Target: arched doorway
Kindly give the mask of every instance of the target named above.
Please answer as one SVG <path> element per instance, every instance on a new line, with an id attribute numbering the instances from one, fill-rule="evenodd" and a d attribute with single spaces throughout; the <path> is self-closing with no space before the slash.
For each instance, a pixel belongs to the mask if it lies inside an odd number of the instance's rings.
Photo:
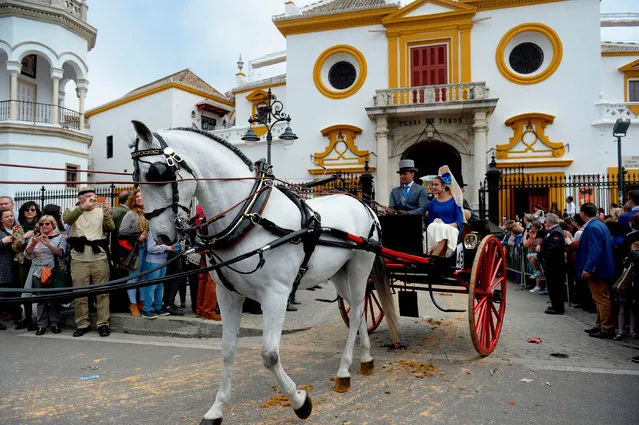
<path id="1" fill-rule="evenodd" d="M 437 175 L 439 167 L 447 164 L 451 171 L 460 185 L 464 182 L 462 172 L 462 165 L 460 153 L 452 146 L 440 140 L 427 140 L 418 143 L 407 149 L 402 155 L 402 159 L 413 159 L 417 169 L 416 178 L 428 175 Z"/>

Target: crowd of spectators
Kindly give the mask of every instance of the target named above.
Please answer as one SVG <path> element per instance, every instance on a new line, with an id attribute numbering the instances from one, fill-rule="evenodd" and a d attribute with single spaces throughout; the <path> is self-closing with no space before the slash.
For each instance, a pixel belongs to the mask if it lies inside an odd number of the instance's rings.
<path id="1" fill-rule="evenodd" d="M 118 207 L 110 209 L 108 203 L 96 196 L 95 190 L 90 187 L 79 188 L 77 205 L 63 212 L 58 205 L 50 204 L 42 208 L 34 201 L 24 202 L 17 211 L 13 198 L 0 195 L 0 287 L 19 288 L 40 288 L 58 286 L 59 282 L 68 281 L 68 286 L 79 287 L 94 285 L 129 276 L 132 281 L 164 278 L 160 283 L 133 289 L 74 299 L 73 303 L 64 304 L 56 299 L 37 303 L 35 314 L 29 298 L 31 293 L 9 293 L 14 297 L 22 297 L 22 302 L 0 305 L 0 330 L 7 330 L 7 322 L 12 322 L 16 330 L 35 331 L 36 335 L 42 335 L 49 330 L 55 334 L 63 331 L 62 311 L 73 306 L 75 326 L 74 337 L 79 337 L 90 331 L 90 311 L 97 313 L 97 330 L 102 337 L 110 335 L 110 315 L 112 311 L 119 312 L 128 311 L 132 316 L 150 319 L 168 315 L 184 316 L 188 285 L 193 313 L 204 319 L 221 320 L 215 294 L 215 283 L 207 272 L 187 277 L 171 277 L 185 270 L 195 271 L 205 264 L 204 254 L 196 253 L 188 257 L 182 256 L 163 268 L 162 265 L 179 254 L 188 241 L 182 240 L 169 247 L 155 242 L 144 215 L 144 203 L 140 190 L 119 192 Z M 196 216 L 191 219 L 191 224 L 200 223 L 203 217 L 200 207 Z M 150 272 L 138 278 L 139 272 Z"/>
<path id="2" fill-rule="evenodd" d="M 639 272 L 635 271 L 639 266 L 639 191 L 630 191 L 626 204 L 621 207 L 615 204 L 611 205 L 609 214 L 591 202 L 576 206 L 573 197 L 567 197 L 563 216 L 545 210 L 539 205 L 535 205 L 534 210 L 512 220 L 503 217 L 501 226 L 504 231 L 502 242 L 512 263 L 521 260 L 526 261 L 526 272 L 524 276 L 517 276 L 532 294 L 549 295 L 550 306 L 545 310 L 545 314 L 562 315 L 565 311 L 565 303 L 569 300 L 573 306 L 597 314 L 595 326 L 584 331 L 592 337 L 619 340 L 628 337 L 637 338 L 637 315 L 639 311 Z"/>

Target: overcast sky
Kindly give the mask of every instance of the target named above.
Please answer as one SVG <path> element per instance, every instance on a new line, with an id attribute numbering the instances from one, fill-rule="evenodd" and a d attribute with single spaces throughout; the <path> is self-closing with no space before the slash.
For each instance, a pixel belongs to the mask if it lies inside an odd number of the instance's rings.
<path id="1" fill-rule="evenodd" d="M 284 0 L 89 0 L 88 22 L 98 30 L 96 46 L 88 55 L 90 84 L 87 99 L 87 107 L 91 108 L 113 100 L 133 89 L 189 67 L 194 73 L 223 93 L 234 87 L 237 60 L 240 53 L 246 61 L 273 52 L 285 50 L 285 40 L 272 23 L 271 17 L 284 12 Z M 602 0 L 601 5 L 602 12 L 639 12 L 639 0 Z M 608 40 L 639 42 L 639 28 L 604 29 L 601 39 Z M 77 109 L 76 96 L 67 96 L 67 107 Z M 298 6 L 309 4 L 314 0 L 295 0 Z"/>

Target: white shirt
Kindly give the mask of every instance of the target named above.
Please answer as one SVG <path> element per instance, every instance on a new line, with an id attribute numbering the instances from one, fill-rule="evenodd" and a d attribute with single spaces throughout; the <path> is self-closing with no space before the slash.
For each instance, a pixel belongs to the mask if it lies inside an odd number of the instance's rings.
<path id="1" fill-rule="evenodd" d="M 570 217 L 574 217 L 572 216 L 576 215 L 576 206 L 574 202 L 571 202 L 566 204 L 566 214 Z"/>

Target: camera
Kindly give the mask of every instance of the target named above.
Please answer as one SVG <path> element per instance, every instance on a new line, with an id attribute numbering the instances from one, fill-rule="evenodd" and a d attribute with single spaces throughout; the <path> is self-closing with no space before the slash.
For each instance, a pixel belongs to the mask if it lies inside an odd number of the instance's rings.
<path id="1" fill-rule="evenodd" d="M 41 232 L 39 228 L 35 228 L 34 231 L 34 236 L 38 236 L 42 233 Z"/>

